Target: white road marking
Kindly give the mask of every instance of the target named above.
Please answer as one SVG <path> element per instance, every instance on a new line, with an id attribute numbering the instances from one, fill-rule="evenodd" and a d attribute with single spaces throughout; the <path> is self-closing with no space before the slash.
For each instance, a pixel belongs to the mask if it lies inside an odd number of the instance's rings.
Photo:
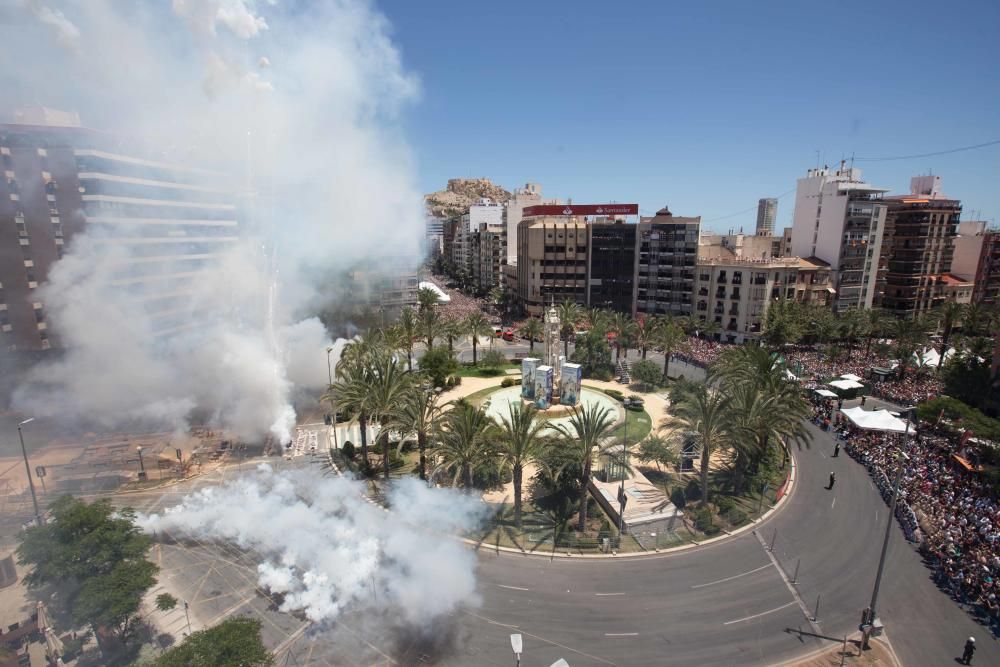
<path id="1" fill-rule="evenodd" d="M 617 592 L 615 593 L 595 593 L 595 596 L 622 596 L 626 594 L 623 592 Z"/>
<path id="2" fill-rule="evenodd" d="M 711 582 L 690 586 L 693 589 L 710 586 L 720 583 L 723 583 L 729 581 L 770 568 L 772 564 L 766 564 L 753 570 Z"/>
<path id="3" fill-rule="evenodd" d="M 630 633 L 605 633 L 605 637 L 625 637 L 638 636 L 639 633 L 634 632 Z"/>
<path id="4" fill-rule="evenodd" d="M 502 588 L 514 590 L 525 591 L 530 591 L 530 589 L 521 587 L 511 586 L 499 584 L 497 584 L 497 586 Z"/>
<path id="5" fill-rule="evenodd" d="M 777 608 L 739 619 L 734 620 L 722 623 L 724 625 L 728 625 L 750 620 L 770 614 L 779 611 L 797 604 L 795 600 Z"/>
<path id="6" fill-rule="evenodd" d="M 831 509 L 833 509 L 835 505 L 836 499 L 835 495 L 834 497 L 831 504 Z"/>

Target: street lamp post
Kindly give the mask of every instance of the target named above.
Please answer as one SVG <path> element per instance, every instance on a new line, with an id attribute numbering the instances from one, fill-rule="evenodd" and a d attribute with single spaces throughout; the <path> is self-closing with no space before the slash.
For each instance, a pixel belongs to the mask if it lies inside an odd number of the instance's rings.
<path id="1" fill-rule="evenodd" d="M 910 458 L 905 452 L 901 450 L 893 486 L 893 490 L 881 552 L 871 599 L 869 607 L 863 612 L 862 625 L 862 649 L 869 649 L 869 640 L 877 619 L 877 600 L 884 568 L 888 544 L 895 515 L 895 509 L 897 504 L 901 479 L 905 468 L 905 462 Z M 908 417 L 903 443 L 904 447 L 908 436 L 909 423 Z"/>
<path id="2" fill-rule="evenodd" d="M 31 417 L 20 422 L 17 427 L 29 486 L 32 499 L 36 522 L 37 527 L 42 525 L 41 518 L 35 489 L 32 478 L 22 431 L 22 426 L 34 420 L 35 418 Z"/>
<path id="3" fill-rule="evenodd" d="M 620 508 L 618 525 L 619 539 L 619 548 L 620 548 L 623 531 L 623 517 L 627 500 L 624 489 L 625 473 L 627 462 L 627 426 L 628 408 L 626 405 L 625 410 L 625 418 L 623 438 L 622 460 L 621 465 L 621 480 L 619 492 L 619 500 Z"/>
<path id="4" fill-rule="evenodd" d="M 140 469 L 139 474 L 139 480 L 143 480 L 146 479 L 146 474 L 144 469 L 144 465 L 142 455 L 142 447 L 138 445 L 137 450 Z"/>
<path id="5" fill-rule="evenodd" d="M 332 390 L 332 370 L 330 356 L 334 348 L 332 347 L 327 347 L 326 350 L 327 356 L 328 374 L 329 386 L 328 393 L 330 400 L 332 414 L 331 415 L 331 422 L 333 434 L 333 441 L 334 449 L 339 449 L 337 439 L 337 415 Z"/>

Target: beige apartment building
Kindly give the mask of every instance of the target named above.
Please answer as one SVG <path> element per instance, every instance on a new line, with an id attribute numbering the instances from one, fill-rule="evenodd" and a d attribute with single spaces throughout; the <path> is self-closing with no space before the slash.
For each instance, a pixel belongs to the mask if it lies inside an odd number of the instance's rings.
<path id="1" fill-rule="evenodd" d="M 699 257 L 696 270 L 695 318 L 705 321 L 714 321 L 721 329 L 718 339 L 725 342 L 742 343 L 759 337 L 769 304 L 779 298 L 795 299 L 800 263 L 800 258 L 769 258 L 761 259 L 726 256 Z"/>
<path id="2" fill-rule="evenodd" d="M 495 225 L 481 224 L 478 230 L 473 234 L 472 243 L 472 261 L 473 281 L 477 288 L 487 291 L 502 284 L 503 279 L 502 268 L 506 263 L 507 259 L 506 244 L 506 228 L 502 225 Z"/>
<path id="3" fill-rule="evenodd" d="M 517 249 L 516 282 L 518 299 L 530 316 L 541 316 L 545 306 L 552 302 L 559 302 L 568 298 L 580 303 L 586 303 L 588 221 L 582 216 L 540 216 L 526 219 L 519 223 L 517 234 Z"/>

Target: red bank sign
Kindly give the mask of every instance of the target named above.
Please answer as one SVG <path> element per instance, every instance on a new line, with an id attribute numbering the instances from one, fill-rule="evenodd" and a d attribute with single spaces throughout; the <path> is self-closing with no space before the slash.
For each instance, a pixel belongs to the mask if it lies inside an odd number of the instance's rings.
<path id="1" fill-rule="evenodd" d="M 582 216 L 603 215 L 638 215 L 638 204 L 594 204 L 590 205 L 578 204 L 555 204 L 553 205 L 538 205 L 523 208 L 523 217 L 542 216 L 563 216 L 578 215 Z"/>

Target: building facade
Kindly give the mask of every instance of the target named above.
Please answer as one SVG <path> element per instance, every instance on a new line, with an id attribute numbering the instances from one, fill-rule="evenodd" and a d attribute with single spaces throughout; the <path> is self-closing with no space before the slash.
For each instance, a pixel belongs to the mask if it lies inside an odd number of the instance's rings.
<path id="1" fill-rule="evenodd" d="M 542 204 L 542 185 L 535 183 L 526 183 L 524 187 L 515 189 L 506 205 L 504 225 L 506 230 L 507 242 L 507 255 L 506 260 L 509 265 L 517 262 L 517 233 L 518 227 L 523 217 L 523 212 L 526 207 Z"/>
<path id="2" fill-rule="evenodd" d="M 758 207 L 756 225 L 756 236 L 772 236 L 774 231 L 778 201 L 776 198 L 763 198 L 759 200 Z"/>
<path id="3" fill-rule="evenodd" d="M 876 187 L 862 181 L 860 169 L 845 167 L 842 161 L 840 169 L 810 169 L 804 179 L 798 179 L 792 233 L 792 255 L 799 257 L 816 257 L 830 264 L 836 294 L 832 305 L 836 312 L 850 308 L 871 308 L 875 299 L 882 240 L 887 210 L 883 197 L 887 189 Z"/>
<path id="4" fill-rule="evenodd" d="M 638 225 L 638 259 L 635 280 L 635 312 L 649 315 L 688 316 L 692 314 L 695 285 L 695 265 L 697 260 L 700 225 L 701 218 L 675 216 L 665 207 L 650 218 L 643 218 Z"/>
<path id="5" fill-rule="evenodd" d="M 985 221 L 966 221 L 959 224 L 958 235 L 954 240 L 954 251 L 951 272 L 960 279 L 973 282 L 972 303 L 992 305 L 1000 303 L 1000 229 L 989 229 Z"/>
<path id="6" fill-rule="evenodd" d="M 15 350 L 43 350 L 58 345 L 58 333 L 48 329 L 45 305 L 36 291 L 77 235 L 88 229 L 99 260 L 109 269 L 109 287 L 140 306 L 154 324 L 154 335 L 165 335 L 198 326 L 190 311 L 190 295 L 224 253 L 239 240 L 238 209 L 233 186 L 224 174 L 146 159 L 132 154 L 117 137 L 75 126 L 0 124 L 0 156 L 5 177 L 0 180 L 0 301 L 0 344 Z M 65 115 L 54 117 L 66 123 Z"/>
<path id="7" fill-rule="evenodd" d="M 473 263 L 473 282 L 477 289 L 487 291 L 495 287 L 501 286 L 503 281 L 502 268 L 506 263 L 507 254 L 506 243 L 507 236 L 506 229 L 503 225 L 492 225 L 482 224 L 478 230 L 473 233 L 472 247 Z"/>
<path id="8" fill-rule="evenodd" d="M 941 305 L 945 299 L 943 275 L 951 271 L 954 248 L 953 244 L 959 222 L 961 203 L 942 195 L 940 176 L 921 176 L 912 178 L 910 195 L 886 197 L 887 215 L 881 250 L 881 264 L 885 267 L 883 275 L 879 280 L 881 307 L 900 317 L 911 318 L 922 315 Z"/>
<path id="9" fill-rule="evenodd" d="M 526 312 L 532 316 L 541 317 L 547 304 L 569 299 L 582 304 L 586 303 L 587 249 L 588 232 L 586 220 L 581 217 L 540 216 L 526 218 L 519 224 L 517 236 L 518 246 L 516 271 L 518 300 Z"/>
<path id="10" fill-rule="evenodd" d="M 594 222 L 587 226 L 587 273 L 585 302 L 588 307 L 606 309 L 634 315 L 635 282 L 634 278 L 637 268 L 637 249 L 636 245 L 638 226 L 634 224 Z"/>
<path id="11" fill-rule="evenodd" d="M 796 299 L 800 260 L 795 258 L 744 259 L 733 257 L 698 258 L 694 317 L 702 321 L 713 321 L 721 330 L 716 339 L 726 342 L 741 343 L 759 338 L 768 306 L 777 299 Z"/>

